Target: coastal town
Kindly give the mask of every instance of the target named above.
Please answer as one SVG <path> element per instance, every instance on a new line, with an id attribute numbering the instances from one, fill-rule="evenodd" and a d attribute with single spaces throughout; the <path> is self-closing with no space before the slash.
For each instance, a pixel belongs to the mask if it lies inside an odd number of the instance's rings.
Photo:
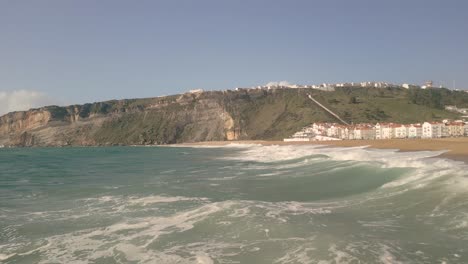
<path id="1" fill-rule="evenodd" d="M 397 84 L 381 81 L 372 81 L 356 82 L 334 83 L 326 83 L 306 85 L 295 84 L 291 84 L 285 81 L 279 82 L 272 82 L 265 84 L 267 85 L 252 87 L 258 89 L 266 89 L 289 88 L 309 88 L 327 91 L 333 91 L 335 87 L 368 88 L 380 88 L 399 87 L 407 89 L 414 88 L 426 89 L 427 88 L 442 88 L 443 86 L 436 87 L 433 81 L 427 81 L 422 85 L 418 85 L 405 83 L 401 84 Z"/>
<path id="2" fill-rule="evenodd" d="M 414 139 L 421 138 L 425 139 L 432 138 L 461 137 L 468 136 L 468 123 L 461 120 L 452 121 L 450 120 L 444 120 L 441 122 L 428 122 L 409 124 L 387 123 L 379 123 L 375 124 L 365 123 L 345 125 L 334 123 L 314 123 L 302 129 L 294 134 L 289 138 L 285 138 L 284 141 L 313 141 L 336 140 L 368 140 L 391 139 Z"/>
<path id="3" fill-rule="evenodd" d="M 431 80 L 425 82 L 422 84 L 400 83 L 399 84 L 382 81 L 373 81 L 353 82 L 331 83 L 307 84 L 293 84 L 286 81 L 272 82 L 263 85 L 259 85 L 250 87 L 237 87 L 232 90 L 237 91 L 266 90 L 287 89 L 311 89 L 324 91 L 328 92 L 332 92 L 336 90 L 336 88 L 375 88 L 379 89 L 388 88 L 416 89 L 431 89 L 448 88 L 448 85 L 444 83 L 438 82 L 437 83 Z M 186 92 L 187 93 L 197 94 L 205 91 L 205 89 L 200 88 L 198 89 L 192 89 Z M 455 88 L 454 83 L 450 89 L 456 91 L 462 91 L 468 93 L 468 89 L 463 89 Z M 226 91 L 231 91 L 231 89 L 227 89 Z"/>
<path id="4" fill-rule="evenodd" d="M 426 89 L 443 88 L 447 88 L 447 85 L 441 83 L 437 84 L 433 81 L 429 80 L 430 81 L 426 81 L 421 85 L 417 84 L 403 83 L 399 84 L 382 81 L 371 81 L 355 82 L 333 83 L 307 84 L 309 85 L 297 84 L 292 84 L 286 81 L 274 82 L 270 82 L 264 85 L 256 86 L 248 88 L 237 88 L 234 90 L 245 90 L 256 89 L 267 90 L 287 88 L 290 89 L 313 89 L 325 91 L 335 91 L 335 88 L 345 87 L 352 88 L 392 88 L 415 89 Z M 454 84 L 450 89 L 457 91 L 463 91 L 468 92 L 468 90 L 460 89 L 456 89 Z M 198 91 L 203 91 L 203 89 L 199 89 Z"/>

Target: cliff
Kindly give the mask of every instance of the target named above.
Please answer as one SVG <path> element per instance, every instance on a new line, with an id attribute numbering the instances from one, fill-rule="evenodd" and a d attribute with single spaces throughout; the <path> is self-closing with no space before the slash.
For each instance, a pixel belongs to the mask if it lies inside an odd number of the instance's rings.
<path id="1" fill-rule="evenodd" d="M 384 89 L 366 88 L 340 88 L 333 92 L 327 92 L 309 89 L 297 89 L 218 91 L 191 93 L 163 97 L 140 99 L 117 100 L 65 107 L 51 106 L 20 112 L 8 113 L 0 118 L 0 145 L 15 146 L 119 145 L 164 144 L 201 141 L 255 139 L 280 139 L 288 136 L 309 123 L 321 121 L 335 121 L 333 117 L 323 111 L 307 98 L 308 93 L 349 122 L 399 122 L 406 123 L 459 117 L 442 109 L 444 104 L 468 104 L 468 94 L 461 92 L 453 92 L 446 90 L 422 92 L 395 88 Z"/>

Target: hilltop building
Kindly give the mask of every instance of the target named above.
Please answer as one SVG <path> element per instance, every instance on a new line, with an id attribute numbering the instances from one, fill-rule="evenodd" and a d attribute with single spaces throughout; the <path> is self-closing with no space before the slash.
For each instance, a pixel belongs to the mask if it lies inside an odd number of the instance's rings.
<path id="1" fill-rule="evenodd" d="M 336 87 L 352 87 L 357 88 L 361 87 L 368 88 L 380 88 L 397 87 L 401 87 L 406 89 L 415 88 L 428 88 L 433 86 L 432 80 L 427 82 L 422 86 L 412 84 L 404 83 L 400 85 L 391 83 L 378 81 L 376 82 L 372 81 L 356 82 L 332 83 L 325 83 L 308 85 L 292 84 L 284 81 L 282 82 L 271 82 L 265 85 L 262 85 L 249 88 L 252 89 L 263 89 L 265 90 L 291 88 L 289 89 L 299 89 L 310 88 L 325 91 L 334 91 Z M 238 87 L 236 90 L 240 90 Z"/>

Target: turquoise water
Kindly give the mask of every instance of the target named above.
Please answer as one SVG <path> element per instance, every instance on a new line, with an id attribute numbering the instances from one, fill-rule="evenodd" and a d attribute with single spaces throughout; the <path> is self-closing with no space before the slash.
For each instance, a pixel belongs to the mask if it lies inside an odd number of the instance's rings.
<path id="1" fill-rule="evenodd" d="M 329 148 L 317 146 L 278 146 L 233 145 L 224 147 L 135 147 L 0 149 L 0 263 L 468 263 L 468 171 L 463 163 L 437 158 L 438 152 L 398 152 L 391 150 L 373 150 L 361 148 Z"/>

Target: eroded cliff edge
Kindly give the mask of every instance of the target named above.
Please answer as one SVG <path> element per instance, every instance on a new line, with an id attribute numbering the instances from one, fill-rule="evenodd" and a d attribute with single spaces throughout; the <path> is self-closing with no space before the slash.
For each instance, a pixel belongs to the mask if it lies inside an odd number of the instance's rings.
<path id="1" fill-rule="evenodd" d="M 189 142 L 252 139 L 281 139 L 290 135 L 304 126 L 317 121 L 335 121 L 332 117 L 325 113 L 310 101 L 306 95 L 310 94 L 351 122 L 380 122 L 384 121 L 405 122 L 413 122 L 445 118 L 456 118 L 455 114 L 427 105 L 411 101 L 410 92 L 403 89 L 348 89 L 344 88 L 331 92 L 327 92 L 309 89 L 288 89 L 266 90 L 247 89 L 238 91 L 213 91 L 152 98 L 117 100 L 65 107 L 51 106 L 19 112 L 10 113 L 0 117 L 0 145 L 11 146 L 71 146 L 167 144 Z M 418 114 L 408 115 L 408 111 Z"/>
<path id="2" fill-rule="evenodd" d="M 10 113 L 0 117 L 0 144 L 8 146 L 57 146 L 78 145 L 89 146 L 93 145 L 140 144 L 162 144 L 211 140 L 230 140 L 237 139 L 238 135 L 234 128 L 234 121 L 229 113 L 225 111 L 220 100 L 215 96 L 210 98 L 208 94 L 185 94 L 173 96 L 143 99 L 119 100 L 63 107 L 51 106 L 19 112 Z"/>

